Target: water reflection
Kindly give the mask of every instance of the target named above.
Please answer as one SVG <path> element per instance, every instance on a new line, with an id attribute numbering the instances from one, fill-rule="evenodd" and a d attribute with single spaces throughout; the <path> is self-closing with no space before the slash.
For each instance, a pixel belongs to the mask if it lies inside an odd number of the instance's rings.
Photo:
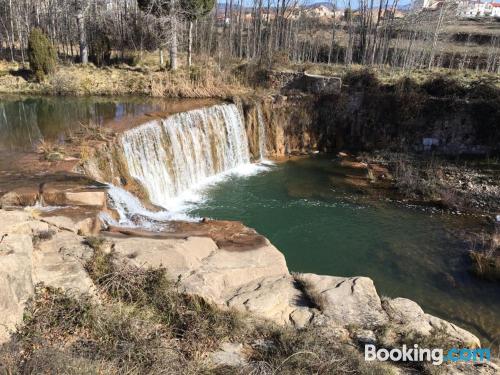
<path id="1" fill-rule="evenodd" d="M 57 142 L 62 143 L 66 133 L 77 128 L 82 124 L 92 123 L 102 125 L 114 121 L 118 121 L 152 112 L 171 112 L 182 111 L 187 106 L 196 106 L 196 102 L 188 100 L 168 100 L 137 97 L 112 97 L 25 97 L 7 96 L 0 98 L 0 149 L 15 151 L 31 151 L 41 141 Z"/>

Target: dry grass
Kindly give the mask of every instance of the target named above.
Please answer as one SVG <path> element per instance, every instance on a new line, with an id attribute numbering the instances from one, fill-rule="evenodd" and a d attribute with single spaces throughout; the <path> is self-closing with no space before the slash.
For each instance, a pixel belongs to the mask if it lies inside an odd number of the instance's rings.
<path id="1" fill-rule="evenodd" d="M 113 67 L 98 68 L 90 64 L 85 66 L 79 65 L 60 65 L 55 73 L 43 83 L 35 83 L 11 74 L 11 70 L 15 71 L 20 67 L 9 63 L 2 62 L 0 66 L 0 92 L 13 93 L 33 93 L 63 95 L 144 95 L 156 97 L 174 97 L 197 98 L 214 97 L 225 98 L 245 92 L 245 88 L 240 83 L 238 79 L 232 72 L 230 67 L 224 67 L 211 63 L 194 66 L 190 68 L 182 67 L 174 72 L 147 65 L 132 67 L 124 64 Z"/>
<path id="2" fill-rule="evenodd" d="M 227 59 L 221 62 L 209 57 L 197 56 L 198 64 L 189 68 L 183 65 L 184 59 L 180 59 L 180 68 L 174 72 L 159 68 L 157 53 L 145 53 L 136 66 L 122 64 L 111 67 L 98 68 L 92 65 L 59 65 L 57 71 L 44 83 L 30 82 L 18 74 L 14 75 L 10 72 L 23 70 L 25 68 L 15 63 L 0 61 L 0 92 L 9 93 L 72 95 L 143 95 L 157 97 L 205 98 L 209 97 L 226 98 L 236 95 L 248 93 L 254 82 L 249 82 L 245 70 L 252 69 L 255 63 L 244 63 L 237 59 Z M 410 72 L 398 68 L 376 67 L 377 78 L 384 84 L 393 84 L 406 77 L 410 77 L 420 85 L 434 75 L 439 74 L 460 82 L 467 88 L 479 80 L 500 88 L 500 77 L 496 74 L 485 73 L 469 70 L 434 69 L 430 71 L 426 69 L 415 69 Z M 271 63 L 271 67 L 276 70 L 302 71 L 306 70 L 311 73 L 344 77 L 351 72 L 357 72 L 367 68 L 360 65 L 350 66 L 320 63 L 292 63 L 280 53 Z"/>
<path id="3" fill-rule="evenodd" d="M 69 295 L 58 289 L 38 286 L 34 297 L 27 304 L 23 326 L 19 327 L 12 341 L 0 347 L 0 373 L 13 374 L 39 373 L 56 374 L 93 374 L 97 373 L 116 374 L 263 374 L 389 374 L 393 372 L 393 366 L 366 362 L 355 348 L 323 335 L 314 327 L 301 331 L 255 320 L 233 311 L 221 310 L 199 298 L 180 293 L 175 282 L 168 280 L 164 269 L 148 269 L 125 266 L 116 261 L 112 253 L 105 254 L 99 249 L 104 245 L 99 238 L 90 238 L 86 241 L 96 249 L 93 257 L 86 265 L 89 273 L 100 288 L 101 296 L 99 304 L 92 297 Z M 245 346 L 248 359 L 247 365 L 237 369 L 226 366 L 215 367 L 207 361 L 207 354 L 217 348 L 223 341 L 240 342 Z"/>
<path id="4" fill-rule="evenodd" d="M 298 273 L 292 273 L 293 277 L 297 286 L 303 293 L 307 297 L 309 301 L 312 306 L 320 311 L 323 311 L 326 304 L 324 295 L 320 293 L 317 289 L 315 289 L 313 285 L 304 278 L 302 274 Z"/>
<path id="5" fill-rule="evenodd" d="M 496 239 L 500 237 L 500 229 L 497 227 L 493 234 L 481 233 L 473 236 L 470 240 L 470 250 L 469 255 L 473 264 L 473 272 L 480 277 L 491 280 L 500 280 L 500 248 Z"/>

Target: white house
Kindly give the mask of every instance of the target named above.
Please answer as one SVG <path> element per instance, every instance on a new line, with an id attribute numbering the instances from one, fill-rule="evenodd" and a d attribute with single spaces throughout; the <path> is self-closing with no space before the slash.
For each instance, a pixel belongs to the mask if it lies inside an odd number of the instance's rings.
<path id="1" fill-rule="evenodd" d="M 491 16 L 496 18 L 500 18 L 500 3 L 490 3 L 492 7 L 491 10 Z"/>
<path id="2" fill-rule="evenodd" d="M 483 2 L 479 0 L 473 0 L 471 1 L 464 1 L 459 4 L 458 11 L 458 16 L 465 18 L 472 18 L 495 17 L 500 18 L 500 3 L 488 2 Z"/>

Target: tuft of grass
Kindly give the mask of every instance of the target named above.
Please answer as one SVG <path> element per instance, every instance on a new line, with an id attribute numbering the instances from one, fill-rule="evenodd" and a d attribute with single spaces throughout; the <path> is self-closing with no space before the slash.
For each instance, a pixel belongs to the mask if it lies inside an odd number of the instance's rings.
<path id="1" fill-rule="evenodd" d="M 471 240 L 471 248 L 469 252 L 469 256 L 472 262 L 473 272 L 479 277 L 489 280 L 500 280 L 500 248 L 494 238 L 500 237 L 499 229 L 497 228 L 492 235 L 481 233 L 473 238 Z"/>
<path id="2" fill-rule="evenodd" d="M 299 290 L 301 290 L 307 299 L 311 306 L 319 310 L 320 311 L 324 311 L 324 307 L 326 306 L 325 296 L 317 290 L 304 278 L 302 274 L 298 273 L 293 273 L 292 275 L 295 281 L 295 283 Z"/>
<path id="3" fill-rule="evenodd" d="M 55 233 L 53 230 L 43 230 L 45 231 L 40 231 L 33 235 L 32 240 L 33 246 L 36 247 L 43 241 L 47 241 L 51 239 Z"/>
<path id="4" fill-rule="evenodd" d="M 254 345 L 254 351 L 251 357 L 250 367 L 257 373 L 272 374 L 378 374 L 388 374 L 395 373 L 391 366 L 377 363 L 366 362 L 361 355 L 354 347 L 343 345 L 319 332 L 317 328 L 313 327 L 298 331 L 292 328 L 284 328 L 268 327 L 263 333 L 263 338 L 259 341 L 258 345 Z"/>
<path id="5" fill-rule="evenodd" d="M 181 346 L 185 355 L 189 357 L 198 357 L 204 352 L 217 348 L 219 342 L 237 333 L 242 326 L 237 313 L 233 311 L 222 311 L 200 297 L 180 293 L 178 289 L 178 282 L 174 282 L 169 279 L 165 268 L 145 268 L 133 266 L 116 260 L 113 253 L 106 254 L 97 247 L 93 256 L 85 266 L 89 274 L 105 295 L 115 301 L 152 310 L 160 321 L 171 328 L 172 334 L 186 344 Z"/>

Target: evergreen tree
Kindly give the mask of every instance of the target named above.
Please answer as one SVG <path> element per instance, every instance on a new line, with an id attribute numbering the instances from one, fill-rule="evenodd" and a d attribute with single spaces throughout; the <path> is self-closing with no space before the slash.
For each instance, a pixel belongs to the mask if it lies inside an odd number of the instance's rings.
<path id="1" fill-rule="evenodd" d="M 54 46 L 41 29 L 35 27 L 30 33 L 28 41 L 28 56 L 30 64 L 30 68 L 35 77 L 39 81 L 43 81 L 46 75 L 55 71 L 57 60 L 57 54 Z"/>

